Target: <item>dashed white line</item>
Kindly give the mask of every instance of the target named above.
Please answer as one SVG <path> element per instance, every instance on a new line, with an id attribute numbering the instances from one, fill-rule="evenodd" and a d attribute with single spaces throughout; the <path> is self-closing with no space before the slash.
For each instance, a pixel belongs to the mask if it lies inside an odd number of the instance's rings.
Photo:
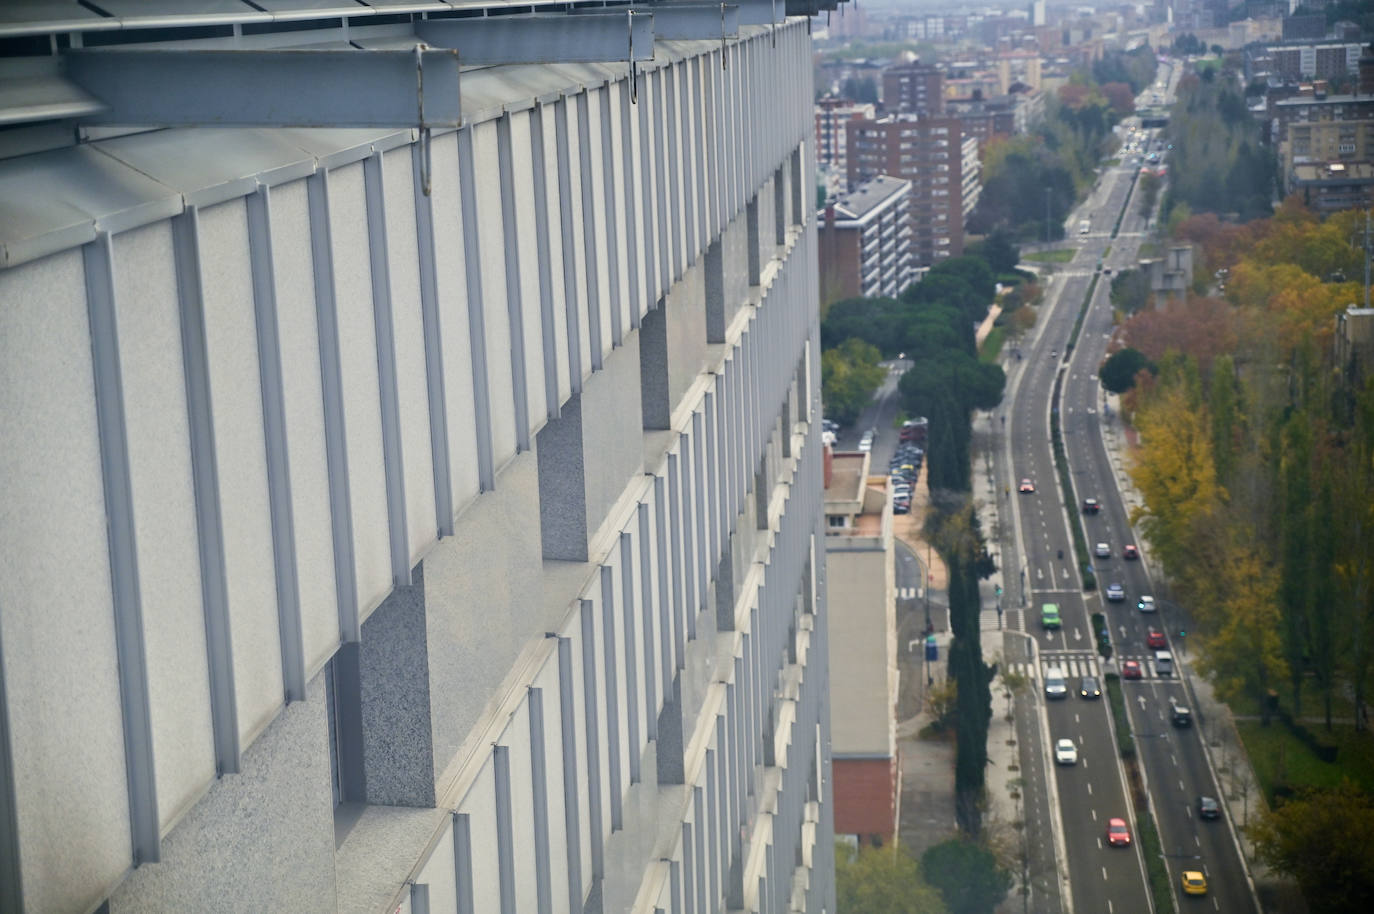
<path id="1" fill-rule="evenodd" d="M 1102 875 L 1105 882 L 1108 878 L 1106 869 L 1104 864 L 1102 867 Z"/>
<path id="2" fill-rule="evenodd" d="M 1087 788 L 1089 795 L 1093 795 L 1092 783 L 1088 781 Z"/>

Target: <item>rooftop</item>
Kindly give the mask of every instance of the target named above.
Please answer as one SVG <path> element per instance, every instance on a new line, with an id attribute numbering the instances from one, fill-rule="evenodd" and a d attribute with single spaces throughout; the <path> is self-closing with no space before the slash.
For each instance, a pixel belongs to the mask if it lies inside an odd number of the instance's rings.
<path id="1" fill-rule="evenodd" d="M 890 176 L 880 175 L 857 186 L 851 191 L 837 198 L 834 202 L 835 212 L 840 221 L 861 221 L 867 216 L 876 212 L 910 187 L 910 181 Z"/>

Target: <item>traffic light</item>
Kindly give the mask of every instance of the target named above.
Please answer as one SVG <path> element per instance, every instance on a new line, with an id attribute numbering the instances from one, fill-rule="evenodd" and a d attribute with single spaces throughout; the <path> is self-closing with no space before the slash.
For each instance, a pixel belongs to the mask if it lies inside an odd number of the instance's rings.
<path id="1" fill-rule="evenodd" d="M 1186 630 L 1180 630 L 1179 635 L 1181 637 L 1186 637 Z"/>
<path id="2" fill-rule="evenodd" d="M 996 595 L 1000 597 L 1003 592 L 1003 587 L 999 584 L 995 586 L 995 591 Z"/>

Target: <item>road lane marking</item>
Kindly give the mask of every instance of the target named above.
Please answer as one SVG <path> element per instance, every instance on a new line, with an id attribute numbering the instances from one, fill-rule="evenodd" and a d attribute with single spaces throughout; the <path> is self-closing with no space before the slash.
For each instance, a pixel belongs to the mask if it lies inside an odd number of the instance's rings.
<path id="1" fill-rule="evenodd" d="M 1105 882 L 1108 878 L 1106 869 L 1104 864 L 1102 867 L 1102 875 Z"/>
<path id="2" fill-rule="evenodd" d="M 1092 783 L 1088 781 L 1087 786 L 1088 793 L 1090 796 L 1093 794 Z"/>

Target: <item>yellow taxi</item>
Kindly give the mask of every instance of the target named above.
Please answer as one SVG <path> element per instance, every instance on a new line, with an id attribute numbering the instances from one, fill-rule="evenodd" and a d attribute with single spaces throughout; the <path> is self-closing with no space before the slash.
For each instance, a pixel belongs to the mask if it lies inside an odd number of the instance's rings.
<path id="1" fill-rule="evenodd" d="M 1206 876 L 1200 871 L 1184 871 L 1181 876 L 1182 891 L 1187 895 L 1205 895 L 1207 891 Z"/>

